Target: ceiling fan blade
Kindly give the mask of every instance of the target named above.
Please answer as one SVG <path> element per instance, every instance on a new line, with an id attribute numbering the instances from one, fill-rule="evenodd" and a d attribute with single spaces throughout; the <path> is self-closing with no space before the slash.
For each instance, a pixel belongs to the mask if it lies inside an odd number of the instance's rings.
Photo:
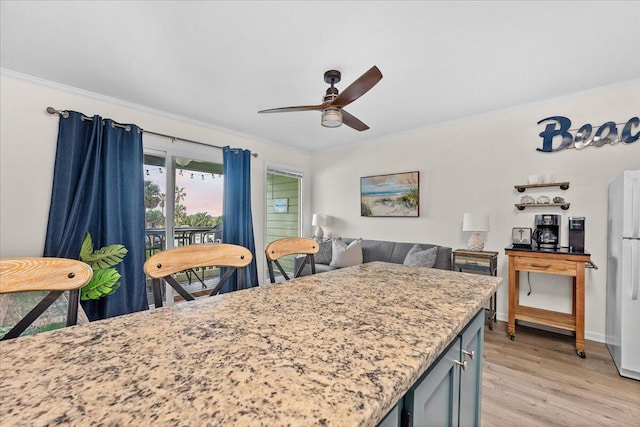
<path id="1" fill-rule="evenodd" d="M 344 124 L 354 129 L 359 131 L 363 131 L 369 129 L 367 125 L 343 109 L 342 112 L 342 120 Z"/>
<path id="2" fill-rule="evenodd" d="M 258 113 L 269 113 L 284 112 L 307 111 L 322 110 L 328 107 L 330 103 L 324 103 L 319 105 L 297 106 L 286 107 L 269 109 L 258 111 Z"/>
<path id="3" fill-rule="evenodd" d="M 374 66 L 366 72 L 345 89 L 338 96 L 331 104 L 332 106 L 341 107 L 346 106 L 357 99 L 368 91 L 380 81 L 383 76 L 377 66 Z"/>

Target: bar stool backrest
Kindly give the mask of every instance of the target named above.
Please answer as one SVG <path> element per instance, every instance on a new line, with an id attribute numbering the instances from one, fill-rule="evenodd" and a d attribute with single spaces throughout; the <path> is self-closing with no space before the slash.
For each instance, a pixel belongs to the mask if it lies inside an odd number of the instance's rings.
<path id="1" fill-rule="evenodd" d="M 84 262 L 72 259 L 49 257 L 26 257 L 24 258 L 6 258 L 0 259 L 0 294 L 33 291 L 50 291 L 43 300 L 39 303 L 6 334 L 1 338 L 4 340 L 18 337 L 60 296 L 66 291 L 70 291 L 69 304 L 67 318 L 67 326 L 75 325 L 77 321 L 80 289 L 90 281 L 93 275 L 93 269 Z"/>
<path id="2" fill-rule="evenodd" d="M 219 243 L 212 244 L 197 244 L 173 248 L 158 253 L 149 258 L 144 265 L 144 270 L 147 276 L 151 277 L 153 281 L 154 304 L 158 307 L 162 307 L 162 298 L 160 284 L 160 278 L 168 283 L 187 301 L 195 300 L 193 296 L 182 287 L 172 275 L 179 272 L 191 269 L 214 266 L 219 267 L 228 267 L 228 269 L 215 288 L 211 291 L 210 296 L 217 294 L 222 287 L 229 279 L 234 272 L 238 271 L 238 286 L 244 287 L 244 277 L 243 270 L 253 259 L 253 255 L 247 248 L 238 245 Z"/>
<path id="3" fill-rule="evenodd" d="M 285 280 L 291 280 L 278 260 L 282 257 L 289 255 L 297 255 L 304 254 L 305 258 L 298 269 L 294 274 L 294 278 L 299 277 L 306 263 L 310 263 L 312 274 L 315 274 L 315 263 L 314 256 L 319 250 L 319 244 L 315 240 L 308 238 L 295 237 L 291 238 L 285 238 L 276 240 L 268 244 L 265 251 L 271 284 L 276 282 L 273 266 L 275 263 Z"/>

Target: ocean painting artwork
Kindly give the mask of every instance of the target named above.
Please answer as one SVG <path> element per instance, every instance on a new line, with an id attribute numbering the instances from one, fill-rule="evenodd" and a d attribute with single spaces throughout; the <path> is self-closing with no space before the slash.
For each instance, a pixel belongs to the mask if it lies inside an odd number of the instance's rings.
<path id="1" fill-rule="evenodd" d="M 364 177 L 361 178 L 361 216 L 376 217 L 419 217 L 419 171 L 414 172 L 410 172 Z"/>

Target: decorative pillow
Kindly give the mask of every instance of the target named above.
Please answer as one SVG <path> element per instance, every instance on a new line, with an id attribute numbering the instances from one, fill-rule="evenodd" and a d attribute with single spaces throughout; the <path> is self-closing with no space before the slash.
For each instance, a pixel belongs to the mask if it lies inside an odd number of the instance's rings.
<path id="1" fill-rule="evenodd" d="M 353 241 L 348 245 L 340 239 L 332 239 L 332 258 L 329 266 L 336 268 L 342 268 L 363 264 L 362 243 L 362 239 L 357 239 Z"/>
<path id="2" fill-rule="evenodd" d="M 424 267 L 433 268 L 435 264 L 437 255 L 437 247 L 432 248 L 424 250 L 416 243 L 407 254 L 403 263 L 404 265 L 418 267 Z"/>
<path id="3" fill-rule="evenodd" d="M 320 264 L 330 264 L 332 257 L 332 239 L 328 238 L 326 239 L 314 237 L 313 239 L 319 244 L 319 252 L 314 255 L 314 259 L 315 263 Z"/>

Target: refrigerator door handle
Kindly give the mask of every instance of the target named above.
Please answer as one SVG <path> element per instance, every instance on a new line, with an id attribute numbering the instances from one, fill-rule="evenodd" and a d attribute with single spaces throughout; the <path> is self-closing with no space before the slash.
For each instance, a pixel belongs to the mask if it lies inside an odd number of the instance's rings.
<path id="1" fill-rule="evenodd" d="M 632 296 L 632 300 L 638 300 L 638 297 L 640 285 L 640 263 L 638 261 L 640 254 L 636 254 L 637 247 L 640 243 L 640 241 L 636 240 L 631 242 L 630 250 L 631 254 L 631 270 Z"/>
<path id="2" fill-rule="evenodd" d="M 631 181 L 631 196 L 632 218 L 631 216 L 632 224 L 632 238 L 640 238 L 640 180 L 635 177 Z"/>

